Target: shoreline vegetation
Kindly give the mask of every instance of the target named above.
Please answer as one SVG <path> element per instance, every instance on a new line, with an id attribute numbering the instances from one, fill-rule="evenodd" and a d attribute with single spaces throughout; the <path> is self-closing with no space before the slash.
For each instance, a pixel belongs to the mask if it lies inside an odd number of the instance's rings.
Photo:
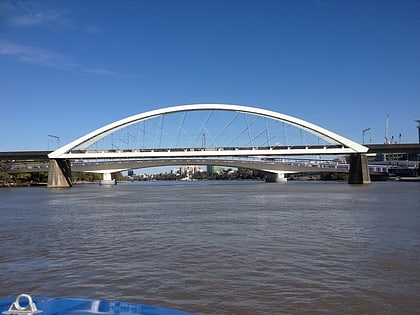
<path id="1" fill-rule="evenodd" d="M 129 176 L 125 176 L 121 173 L 115 173 L 112 177 L 118 182 L 147 181 L 163 181 L 218 180 L 255 180 L 264 181 L 267 176 L 267 172 L 245 169 L 231 170 L 233 169 L 227 169 L 210 175 L 205 172 L 200 172 L 183 174 L 171 172 L 152 174 L 146 174 Z M 19 187 L 46 186 L 48 182 L 48 172 L 18 173 L 10 173 L 2 172 L 0 175 L 0 187 Z M 287 180 L 338 180 L 342 181 L 347 180 L 347 174 L 339 173 L 331 173 L 313 174 L 290 174 Z M 102 179 L 102 174 L 94 173 L 72 173 L 73 185 L 95 183 L 99 183 Z"/>
<path id="2" fill-rule="evenodd" d="M 212 174 L 208 174 L 205 172 L 200 172 L 193 174 L 165 173 L 134 175 L 129 177 L 125 176 L 121 173 L 117 173 L 113 174 L 113 178 L 118 182 L 151 181 L 186 181 L 209 180 L 236 180 L 240 181 L 244 180 L 265 181 L 267 176 L 265 172 L 246 169 L 240 169 L 236 170 L 228 169 L 223 171 Z M 0 188 L 5 187 L 30 187 L 47 186 L 48 180 L 48 172 L 26 173 L 19 173 L 11 174 L 3 172 L 0 175 Z M 345 173 L 295 173 L 293 174 L 287 174 L 287 180 L 292 181 L 347 181 L 349 175 Z M 73 173 L 73 185 L 88 184 L 98 184 L 102 178 L 102 174 L 92 173 Z M 394 177 L 385 176 L 377 177 L 372 174 L 372 181 L 384 181 L 388 180 L 399 181 L 420 181 L 420 177 L 402 177 L 398 176 Z"/>
<path id="3" fill-rule="evenodd" d="M 144 175 L 131 177 L 124 176 L 120 173 L 114 174 L 114 179 L 118 182 L 153 181 L 179 181 L 220 180 L 234 180 L 241 181 L 245 180 L 254 181 L 265 181 L 267 175 L 262 172 L 251 171 L 245 176 L 235 172 L 218 174 L 214 174 L 210 176 L 201 173 L 200 176 L 182 177 L 169 173 L 164 173 Z M 47 186 L 48 180 L 48 172 L 41 173 L 29 173 L 29 176 L 18 176 L 8 175 L 5 179 L 4 174 L 0 175 L 0 188 L 15 187 L 32 187 Z M 288 174 L 287 181 L 347 181 L 347 174 L 339 173 L 321 173 L 319 174 L 298 173 L 294 174 Z M 73 185 L 92 184 L 99 184 L 102 178 L 102 174 L 86 173 L 77 173 L 73 175 Z M 376 178 L 373 176 L 371 181 L 385 181 L 389 180 L 396 181 L 420 181 L 420 177 L 396 177 Z"/>

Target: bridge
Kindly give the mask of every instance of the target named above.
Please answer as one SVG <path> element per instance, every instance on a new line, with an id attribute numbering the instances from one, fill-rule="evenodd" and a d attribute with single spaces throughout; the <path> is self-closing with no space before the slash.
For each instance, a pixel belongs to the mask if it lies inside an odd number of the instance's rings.
<path id="1" fill-rule="evenodd" d="M 104 180 L 110 180 L 112 172 L 143 167 L 167 165 L 201 164 L 251 168 L 263 170 L 274 174 L 281 179 L 285 173 L 298 170 L 297 165 L 289 165 L 281 162 L 283 157 L 350 155 L 349 183 L 370 183 L 370 178 L 366 155 L 370 151 L 369 146 L 361 145 L 321 127 L 297 118 L 283 114 L 258 108 L 237 105 L 221 104 L 195 104 L 162 108 L 131 116 L 117 121 L 95 130 L 52 152 L 40 151 L 32 151 L 34 158 L 49 158 L 49 187 L 71 187 L 71 170 L 79 168 L 81 164 L 97 165 L 95 171 L 104 173 Z M 9 159 L 28 159 L 32 153 L 5 152 L 0 154 L 0 160 Z M 379 151 L 381 147 L 376 145 L 375 150 Z"/>
<path id="2" fill-rule="evenodd" d="M 346 163 L 340 163 L 336 161 L 326 160 L 319 160 L 313 161 L 304 159 L 298 160 L 292 160 L 280 158 L 251 158 L 247 157 L 242 159 L 234 158 L 229 159 L 223 158 L 197 158 L 187 159 L 183 158 L 177 159 L 160 158 L 144 159 L 117 159 L 99 162 L 95 161 L 82 161 L 72 163 L 71 168 L 73 172 L 98 172 L 102 173 L 117 172 L 125 170 L 163 166 L 184 165 L 188 166 L 195 165 L 208 165 L 221 166 L 231 168 L 240 168 L 258 170 L 267 170 L 267 180 L 275 180 L 278 173 L 269 175 L 274 172 L 285 173 L 332 173 L 348 173 L 350 169 L 350 165 Z M 43 172 L 48 171 L 49 166 L 49 162 L 39 162 L 34 164 L 20 163 L 16 161 L 9 169 L 9 173 L 20 173 Z M 369 173 L 382 176 L 389 173 L 387 165 L 369 165 Z"/>

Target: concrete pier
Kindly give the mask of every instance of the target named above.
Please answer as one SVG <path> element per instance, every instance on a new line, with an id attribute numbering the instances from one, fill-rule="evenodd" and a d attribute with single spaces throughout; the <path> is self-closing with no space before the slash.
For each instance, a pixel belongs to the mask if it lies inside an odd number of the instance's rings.
<path id="1" fill-rule="evenodd" d="M 285 177 L 285 173 L 283 172 L 277 172 L 273 171 L 268 173 L 265 179 L 266 182 L 281 183 L 287 182 L 287 178 Z"/>
<path id="2" fill-rule="evenodd" d="M 69 161 L 64 159 L 51 159 L 49 163 L 48 176 L 48 183 L 47 187 L 55 188 L 72 187 L 71 170 L 71 166 Z"/>
<path id="3" fill-rule="evenodd" d="M 117 183 L 115 179 L 112 179 L 112 174 L 110 173 L 103 173 L 103 178 L 100 182 L 100 185 L 116 185 Z"/>
<path id="4" fill-rule="evenodd" d="M 356 153 L 358 154 L 351 154 L 350 157 L 350 166 L 348 182 L 350 184 L 366 184 L 371 183 L 371 181 L 369 171 L 368 162 L 366 154 Z"/>

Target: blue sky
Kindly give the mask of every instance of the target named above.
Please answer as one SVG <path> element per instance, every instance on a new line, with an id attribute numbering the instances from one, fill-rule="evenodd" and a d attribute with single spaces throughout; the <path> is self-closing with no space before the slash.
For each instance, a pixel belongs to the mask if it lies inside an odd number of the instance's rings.
<path id="1" fill-rule="evenodd" d="M 420 119 L 420 1 L 358 1 L 180 0 L 118 1 L 38 1 L 0 0 L 0 151 L 27 150 L 47 150 L 49 145 L 49 135 L 59 136 L 61 144 L 67 143 L 95 129 L 119 119 L 149 110 L 175 105 L 198 103 L 223 103 L 247 105 L 276 111 L 306 120 L 356 141 L 362 142 L 362 129 L 372 128 L 372 143 L 383 143 L 385 139 L 386 116 L 389 115 L 389 136 L 406 143 L 418 141 L 415 119 Z"/>

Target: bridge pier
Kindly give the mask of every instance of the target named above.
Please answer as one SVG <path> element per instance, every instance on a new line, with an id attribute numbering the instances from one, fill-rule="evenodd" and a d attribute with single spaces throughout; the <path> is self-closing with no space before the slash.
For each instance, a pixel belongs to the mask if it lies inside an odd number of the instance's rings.
<path id="1" fill-rule="evenodd" d="M 70 187 L 72 186 L 71 171 L 71 166 L 69 161 L 65 159 L 50 159 L 48 171 L 48 183 L 47 187 L 55 188 Z"/>
<path id="2" fill-rule="evenodd" d="M 115 179 L 112 179 L 112 174 L 108 172 L 103 172 L 103 178 L 100 182 L 100 185 L 116 185 L 117 183 Z"/>
<path id="3" fill-rule="evenodd" d="M 350 157 L 350 166 L 348 182 L 350 184 L 366 184 L 371 183 L 371 179 L 370 177 L 368 163 L 366 154 L 357 153 L 355 154 L 351 154 Z"/>
<path id="4" fill-rule="evenodd" d="M 287 178 L 285 178 L 285 172 L 278 172 L 272 171 L 268 173 L 265 179 L 266 182 L 275 182 L 275 183 L 279 182 L 279 183 L 283 182 L 287 182 Z"/>

